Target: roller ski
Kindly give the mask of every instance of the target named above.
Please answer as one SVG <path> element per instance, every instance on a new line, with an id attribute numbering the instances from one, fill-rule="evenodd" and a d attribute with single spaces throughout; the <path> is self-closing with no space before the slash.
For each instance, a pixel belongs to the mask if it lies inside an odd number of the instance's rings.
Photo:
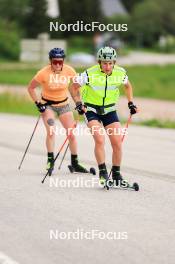
<path id="1" fill-rule="evenodd" d="M 107 183 L 107 187 L 108 187 L 107 189 L 114 187 L 114 188 L 118 187 L 124 189 L 132 189 L 136 191 L 139 191 L 139 186 L 137 182 L 136 184 L 136 182 L 131 185 L 132 184 L 129 184 L 127 180 L 123 179 L 122 174 L 121 176 L 120 172 L 112 171 L 112 180 L 109 179 Z"/>
<path id="2" fill-rule="evenodd" d="M 47 164 L 47 168 L 46 169 L 49 176 L 51 176 L 54 169 L 54 158 L 48 158 Z"/>
<path id="3" fill-rule="evenodd" d="M 72 173 L 89 173 L 95 175 L 96 175 L 96 173 L 95 168 L 92 167 L 88 170 L 81 165 L 79 164 L 75 165 L 77 166 L 69 165 L 68 164 L 69 171 Z"/>
<path id="4" fill-rule="evenodd" d="M 72 153 L 71 158 L 71 165 L 68 165 L 69 171 L 72 173 L 89 173 L 95 175 L 96 175 L 96 172 L 94 168 L 91 168 L 88 170 L 83 166 L 79 163 L 78 158 L 78 156 L 77 155 L 73 155 Z"/>
<path id="5" fill-rule="evenodd" d="M 116 185 L 116 184 L 113 180 L 109 180 L 106 184 L 107 185 L 106 187 L 109 191 L 109 188 L 115 188 L 117 187 L 125 189 L 132 189 L 136 191 L 139 191 L 139 187 L 138 183 L 134 182 L 132 185 L 128 183 L 128 182 L 124 180 L 122 184 Z"/>

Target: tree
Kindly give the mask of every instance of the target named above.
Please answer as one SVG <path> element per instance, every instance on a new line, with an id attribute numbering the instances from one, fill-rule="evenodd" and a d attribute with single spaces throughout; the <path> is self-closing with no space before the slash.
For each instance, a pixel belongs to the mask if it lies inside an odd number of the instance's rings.
<path id="1" fill-rule="evenodd" d="M 122 0 L 122 2 L 125 7 L 129 13 L 131 13 L 136 4 L 143 2 L 145 0 L 128 0 L 130 1 L 126 0 Z"/>
<path id="2" fill-rule="evenodd" d="M 0 57 L 4 59 L 16 60 L 19 58 L 20 50 L 20 42 L 19 31 L 17 25 L 13 22 L 8 22 L 8 25 L 5 20 L 1 20 L 0 18 L 0 29 L 1 27 L 0 34 Z"/>
<path id="3" fill-rule="evenodd" d="M 48 18 L 46 13 L 47 9 L 47 1 L 45 0 L 28 0 L 28 8 L 26 16 L 24 19 L 24 24 L 26 31 L 27 37 L 33 38 L 37 37 L 37 36 L 39 33 L 48 32 Z"/>
<path id="4" fill-rule="evenodd" d="M 174 0 L 153 0 L 148 0 L 143 1 L 145 2 L 137 3 L 133 9 L 130 15 L 131 17 L 129 27 L 129 31 L 127 32 L 127 36 L 130 43 L 140 46 L 145 46 L 149 47 L 154 46 L 157 42 L 161 35 L 175 35 L 175 26 L 174 28 L 175 20 L 175 4 Z"/>
<path id="5" fill-rule="evenodd" d="M 21 21 L 21 17 L 24 16 L 27 9 L 28 0 L 13 0 L 13 4 L 11 0 L 0 0 L 0 15 L 1 19 L 5 19 L 6 20 L 9 22 L 14 21 L 18 22 Z"/>
<path id="6" fill-rule="evenodd" d="M 103 20 L 103 14 L 101 10 L 100 4 L 100 0 L 95 0 L 97 1 L 91 0 L 84 0 L 78 1 L 80 0 L 74 0 L 72 3 L 72 0 L 60 0 L 59 3 L 61 16 L 59 20 L 60 20 L 60 22 L 65 24 L 76 23 L 76 21 L 82 21 L 85 23 L 84 24 L 93 22 L 94 21 L 102 22 Z M 65 32 L 66 35 L 83 34 L 88 34 L 88 32 L 75 32 L 71 31 L 73 32 Z M 92 34 L 92 33 L 93 32 L 89 33 Z"/>
<path id="7" fill-rule="evenodd" d="M 131 15 L 131 24 L 130 29 L 134 38 L 136 42 L 139 46 L 152 46 L 156 42 L 163 31 L 162 21 L 162 17 L 163 11 L 161 5 L 156 4 L 156 1 L 148 0 L 144 2 L 136 5 Z"/>
<path id="8" fill-rule="evenodd" d="M 13 5 L 11 0 L 0 0 L 0 54 L 1 58 L 13 60 L 15 60 L 19 58 L 20 48 L 20 38 L 22 34 L 22 19 L 25 14 L 25 12 L 27 8 L 27 1 L 29 0 L 13 0 Z"/>
<path id="9" fill-rule="evenodd" d="M 162 26 L 164 30 L 164 33 L 167 34 L 175 35 L 175 4 L 174 0 L 165 0 L 167 1 L 161 0 L 154 0 L 161 6 L 162 10 Z"/>

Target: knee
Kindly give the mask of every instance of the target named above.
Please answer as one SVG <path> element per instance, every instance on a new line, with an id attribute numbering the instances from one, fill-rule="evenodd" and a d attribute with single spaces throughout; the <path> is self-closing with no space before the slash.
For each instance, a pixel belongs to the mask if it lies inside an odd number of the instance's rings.
<path id="1" fill-rule="evenodd" d="M 121 152 L 122 150 L 122 146 L 121 142 L 116 142 L 112 143 L 112 148 L 114 152 Z"/>
<path id="2" fill-rule="evenodd" d="M 72 142 L 76 140 L 75 136 L 72 132 L 69 136 L 69 141 Z"/>
<path id="3" fill-rule="evenodd" d="M 47 134 L 47 139 L 52 140 L 54 140 L 55 136 L 53 133 L 50 133 L 50 130 Z"/>
<path id="4" fill-rule="evenodd" d="M 105 143 L 105 138 L 101 136 L 99 136 L 95 138 L 95 144 L 99 146 L 102 146 L 103 147 Z"/>
<path id="5" fill-rule="evenodd" d="M 112 147 L 113 151 L 122 151 L 122 141 L 120 140 L 115 140 L 111 142 Z"/>

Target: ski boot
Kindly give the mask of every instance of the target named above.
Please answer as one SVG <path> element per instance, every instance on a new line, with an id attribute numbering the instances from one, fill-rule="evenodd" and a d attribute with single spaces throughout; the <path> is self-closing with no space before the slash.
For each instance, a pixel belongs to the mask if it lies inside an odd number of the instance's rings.
<path id="1" fill-rule="evenodd" d="M 103 169 L 99 170 L 99 180 L 100 184 L 104 186 L 104 188 L 108 186 L 107 182 L 108 184 L 108 180 L 109 178 L 108 173 L 106 169 Z"/>
<path id="2" fill-rule="evenodd" d="M 48 175 L 51 176 L 54 169 L 54 158 L 52 157 L 50 158 L 49 156 L 47 163 L 47 168 L 46 168 L 48 172 Z"/>
<path id="3" fill-rule="evenodd" d="M 139 191 L 139 184 L 135 182 L 131 185 L 129 184 L 127 180 L 124 180 L 121 174 L 119 173 L 121 172 L 116 171 L 112 171 L 112 175 L 113 183 L 110 187 L 120 187 L 126 189 L 131 189 L 137 191 Z"/>
<path id="4" fill-rule="evenodd" d="M 89 171 L 81 165 L 78 163 L 77 164 L 73 164 L 68 166 L 71 173 L 72 172 L 87 173 L 89 173 Z"/>
<path id="5" fill-rule="evenodd" d="M 79 173 L 77 172 L 82 173 L 89 173 L 93 175 L 96 175 L 96 171 L 95 168 L 91 167 L 90 170 L 88 170 L 81 165 L 79 164 L 75 165 L 68 165 L 69 171 L 72 173 L 76 172 Z"/>
<path id="6" fill-rule="evenodd" d="M 72 153 L 71 158 L 71 165 L 68 165 L 68 167 L 71 173 L 75 172 L 82 173 L 89 173 L 95 175 L 96 173 L 95 169 L 94 168 L 90 168 L 90 170 L 88 170 L 82 165 L 78 162 L 78 157 L 77 155 L 73 155 Z"/>
<path id="7" fill-rule="evenodd" d="M 88 170 L 82 165 L 78 163 L 75 163 L 71 165 L 68 165 L 68 167 L 71 173 L 77 172 L 78 173 L 89 173 L 95 175 L 96 175 L 96 171 L 95 168 L 92 167 Z"/>
<path id="8" fill-rule="evenodd" d="M 118 171 L 112 170 L 112 176 L 113 182 L 113 186 L 117 187 L 128 188 L 129 188 L 130 185 L 129 184 L 126 180 L 124 180 L 120 172 Z"/>

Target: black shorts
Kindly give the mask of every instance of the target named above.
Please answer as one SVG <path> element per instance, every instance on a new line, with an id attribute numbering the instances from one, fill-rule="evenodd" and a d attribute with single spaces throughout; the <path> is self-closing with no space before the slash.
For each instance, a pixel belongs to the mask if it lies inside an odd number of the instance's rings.
<path id="1" fill-rule="evenodd" d="M 100 115 L 92 111 L 87 111 L 85 114 L 88 122 L 93 121 L 91 120 L 96 120 L 103 124 L 104 127 L 115 122 L 119 122 L 119 119 L 116 111 L 113 111 L 103 115 Z"/>

